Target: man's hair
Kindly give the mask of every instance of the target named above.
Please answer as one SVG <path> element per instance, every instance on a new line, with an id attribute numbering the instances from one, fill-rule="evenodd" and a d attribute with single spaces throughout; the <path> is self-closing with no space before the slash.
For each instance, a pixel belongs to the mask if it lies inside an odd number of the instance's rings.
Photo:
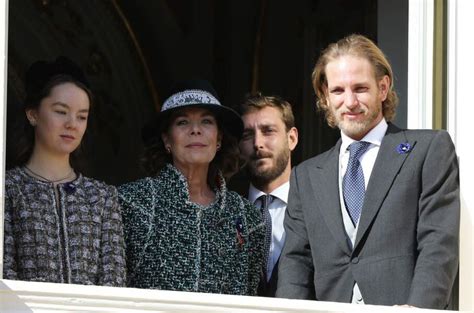
<path id="1" fill-rule="evenodd" d="M 271 107 L 275 108 L 280 111 L 282 120 L 284 122 L 287 132 L 293 127 L 295 127 L 295 121 L 294 116 L 292 110 L 291 104 L 278 96 L 265 96 L 258 92 L 256 93 L 247 95 L 244 100 L 241 104 L 239 108 L 239 112 L 241 116 L 246 114 L 252 111 L 260 110 L 266 107 Z"/>
<path id="2" fill-rule="evenodd" d="M 328 63 L 337 59 L 343 56 L 352 56 L 366 59 L 373 66 L 376 81 L 379 82 L 386 74 L 390 80 L 390 85 L 388 90 L 387 97 L 382 104 L 382 109 L 383 115 L 388 122 L 394 120 L 396 108 L 398 104 L 398 97 L 394 89 L 394 81 L 393 72 L 391 66 L 383 52 L 376 46 L 374 42 L 364 36 L 356 34 L 352 34 L 336 42 L 329 45 L 322 53 L 316 64 L 312 74 L 312 83 L 317 97 L 316 102 L 318 109 L 324 112 L 328 125 L 332 127 L 337 126 L 334 117 L 331 113 L 326 95 L 328 85 L 326 73 L 326 68 Z"/>

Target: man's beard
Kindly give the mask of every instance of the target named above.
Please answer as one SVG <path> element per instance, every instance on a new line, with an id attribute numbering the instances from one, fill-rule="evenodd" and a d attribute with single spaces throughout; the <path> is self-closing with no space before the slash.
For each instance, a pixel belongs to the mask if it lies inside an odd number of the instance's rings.
<path id="1" fill-rule="evenodd" d="M 382 109 L 376 109 L 369 111 L 365 119 L 361 121 L 350 121 L 344 120 L 340 113 L 333 110 L 331 112 L 335 119 L 337 125 L 339 129 L 343 131 L 347 136 L 352 137 L 369 132 L 374 122 L 378 117 Z M 363 109 L 362 112 L 367 113 L 367 110 Z"/>
<path id="2" fill-rule="evenodd" d="M 247 171 L 254 186 L 259 187 L 266 185 L 270 183 L 274 180 L 278 178 L 285 170 L 287 166 L 290 156 L 290 151 L 287 149 L 282 149 L 275 157 L 273 153 L 258 152 L 254 153 L 250 158 L 249 162 L 247 165 Z M 256 164 L 258 160 L 265 157 L 268 158 L 273 158 L 275 162 L 274 166 L 268 169 L 263 169 L 259 168 Z"/>

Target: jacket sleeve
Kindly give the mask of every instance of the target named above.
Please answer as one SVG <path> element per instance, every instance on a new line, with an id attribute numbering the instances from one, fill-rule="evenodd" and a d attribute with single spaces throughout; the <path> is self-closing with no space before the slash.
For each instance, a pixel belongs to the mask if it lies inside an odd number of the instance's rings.
<path id="1" fill-rule="evenodd" d="M 436 133 L 428 149 L 422 169 L 422 188 L 419 200 L 419 207 L 417 229 L 417 251 L 418 255 L 408 300 L 408 304 L 420 307 L 444 309 L 448 303 L 458 268 L 459 248 L 459 228 L 460 210 L 459 187 L 459 172 L 457 158 L 453 144 L 447 132 L 442 131 Z"/>
<path id="2" fill-rule="evenodd" d="M 283 298 L 306 299 L 315 299 L 314 280 L 314 270 L 309 241 L 306 229 L 305 220 L 303 209 L 300 201 L 298 175 L 298 166 L 292 170 L 290 181 L 290 188 L 287 208 L 284 223 L 286 234 L 285 244 L 280 259 L 278 277 L 278 284 L 276 296 Z"/>
<path id="3" fill-rule="evenodd" d="M 102 270 L 99 280 L 99 285 L 114 286 L 124 286 L 126 281 L 125 251 L 121 210 L 118 198 L 116 187 L 109 186 L 102 218 L 101 258 L 101 266 Z"/>
<path id="4" fill-rule="evenodd" d="M 4 239 L 3 262 L 3 278 L 5 279 L 18 280 L 17 267 L 17 257 L 16 253 L 14 236 L 13 231 L 13 217 L 12 215 L 14 208 L 12 196 L 9 191 L 12 186 L 7 183 L 5 190 L 4 222 Z"/>
<path id="5" fill-rule="evenodd" d="M 152 196 L 160 191 L 155 190 L 144 181 L 138 181 L 119 186 L 118 191 L 119 202 L 122 209 L 122 216 L 124 231 L 124 237 L 126 249 L 125 252 L 126 257 L 127 277 L 126 285 L 129 287 L 136 287 L 136 268 L 140 264 L 143 253 L 147 246 L 145 237 L 147 237 L 154 218 L 154 208 L 155 204 Z"/>

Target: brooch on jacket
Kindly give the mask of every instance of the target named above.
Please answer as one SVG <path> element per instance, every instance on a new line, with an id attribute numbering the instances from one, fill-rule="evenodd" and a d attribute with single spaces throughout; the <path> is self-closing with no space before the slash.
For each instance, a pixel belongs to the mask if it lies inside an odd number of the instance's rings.
<path id="1" fill-rule="evenodd" d="M 400 143 L 397 147 L 396 151 L 400 154 L 405 154 L 410 152 L 412 148 L 412 146 L 407 142 L 403 143 Z"/>
<path id="2" fill-rule="evenodd" d="M 243 224 L 242 219 L 241 217 L 237 217 L 235 221 L 236 235 L 237 239 L 237 243 L 239 247 L 239 249 L 242 249 L 243 244 L 244 246 L 245 241 L 243 236 L 244 228 Z"/>
<path id="3" fill-rule="evenodd" d="M 74 184 L 70 182 L 69 182 L 64 185 L 64 190 L 65 190 L 67 194 L 71 194 L 74 193 L 76 188 Z"/>

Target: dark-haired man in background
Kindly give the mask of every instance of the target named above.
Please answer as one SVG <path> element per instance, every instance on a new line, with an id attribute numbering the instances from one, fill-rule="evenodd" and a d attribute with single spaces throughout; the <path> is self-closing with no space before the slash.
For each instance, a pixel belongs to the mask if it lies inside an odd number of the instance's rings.
<path id="1" fill-rule="evenodd" d="M 265 263 L 262 270 L 262 275 L 258 290 L 258 295 L 271 297 L 275 297 L 278 275 L 278 266 L 280 254 L 285 240 L 285 233 L 283 224 L 289 188 L 289 179 L 291 171 L 291 153 L 296 147 L 298 140 L 298 134 L 294 124 L 294 118 L 290 103 L 276 96 L 265 96 L 258 94 L 248 97 L 241 106 L 240 110 L 244 124 L 244 130 L 240 145 L 242 155 L 246 158 L 248 171 L 251 182 L 248 195 L 249 200 L 262 210 L 267 229 Z"/>

